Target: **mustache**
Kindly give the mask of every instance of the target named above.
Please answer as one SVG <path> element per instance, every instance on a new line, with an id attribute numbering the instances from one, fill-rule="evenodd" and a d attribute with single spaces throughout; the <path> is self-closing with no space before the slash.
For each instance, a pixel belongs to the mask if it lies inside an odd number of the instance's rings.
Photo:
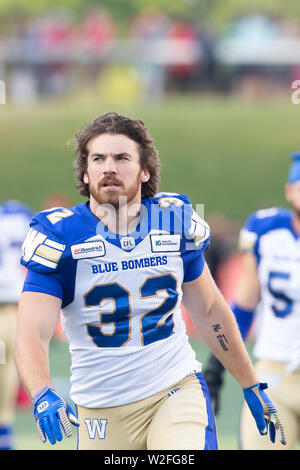
<path id="1" fill-rule="evenodd" d="M 110 176 L 106 176 L 105 178 L 104 176 L 98 184 L 98 187 L 101 187 L 107 184 L 112 183 L 121 186 L 123 186 L 122 181 L 121 181 L 114 177 Z"/>

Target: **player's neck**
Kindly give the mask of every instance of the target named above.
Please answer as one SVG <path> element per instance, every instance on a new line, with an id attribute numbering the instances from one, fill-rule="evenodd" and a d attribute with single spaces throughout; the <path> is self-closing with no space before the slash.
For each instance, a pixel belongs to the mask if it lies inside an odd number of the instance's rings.
<path id="1" fill-rule="evenodd" d="M 91 196 L 90 203 L 90 210 L 101 222 L 105 226 L 112 232 L 122 235 L 126 235 L 135 231 L 140 220 L 139 213 L 140 215 L 141 202 L 141 198 L 136 198 L 127 204 L 121 205 L 117 208 L 109 204 L 103 205 L 98 204 Z"/>

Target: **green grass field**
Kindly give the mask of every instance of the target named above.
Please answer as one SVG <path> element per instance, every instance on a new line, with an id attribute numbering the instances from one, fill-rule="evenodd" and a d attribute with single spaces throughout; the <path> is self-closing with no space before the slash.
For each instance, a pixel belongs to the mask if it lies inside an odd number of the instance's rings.
<path id="1" fill-rule="evenodd" d="M 298 127 L 300 107 L 293 105 L 288 97 L 282 101 L 242 102 L 228 98 L 215 98 L 187 97 L 179 99 L 171 98 L 161 105 L 135 106 L 120 106 L 89 99 L 77 99 L 45 103 L 28 109 L 16 109 L 4 104 L 0 108 L 1 175 L 0 199 L 17 198 L 28 204 L 35 210 L 41 209 L 48 194 L 55 192 L 65 193 L 70 199 L 72 204 L 82 201 L 75 188 L 72 166 L 73 156 L 73 147 L 67 144 L 76 132 L 84 123 L 102 113 L 113 110 L 143 119 L 154 137 L 162 164 L 162 177 L 161 186 L 164 191 L 187 193 L 193 204 L 205 204 L 205 214 L 217 211 L 242 220 L 252 211 L 260 208 L 284 204 L 284 187 L 290 162 L 287 155 L 300 148 Z"/>

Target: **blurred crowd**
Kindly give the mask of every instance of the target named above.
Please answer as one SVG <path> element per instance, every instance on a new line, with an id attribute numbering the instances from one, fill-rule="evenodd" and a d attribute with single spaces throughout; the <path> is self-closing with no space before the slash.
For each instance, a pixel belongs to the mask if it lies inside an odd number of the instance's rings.
<path id="1" fill-rule="evenodd" d="M 132 20 L 126 29 L 121 31 L 111 14 L 103 7 L 91 7 L 79 18 L 75 18 L 69 8 L 53 9 L 43 16 L 36 18 L 27 18 L 22 15 L 16 16 L 10 28 L 0 28 L 0 78 L 6 82 L 11 100 L 18 102 L 31 102 L 42 96 L 62 94 L 82 86 L 114 84 L 120 94 L 136 90 L 147 100 L 161 99 L 167 91 L 219 91 L 250 90 L 254 87 L 256 92 L 260 90 L 264 78 L 279 85 L 300 77 L 297 53 L 300 41 L 300 29 L 296 22 L 253 14 L 232 20 L 216 38 L 207 27 L 200 27 L 198 21 L 193 22 L 182 19 L 174 19 L 159 11 L 145 10 Z"/>

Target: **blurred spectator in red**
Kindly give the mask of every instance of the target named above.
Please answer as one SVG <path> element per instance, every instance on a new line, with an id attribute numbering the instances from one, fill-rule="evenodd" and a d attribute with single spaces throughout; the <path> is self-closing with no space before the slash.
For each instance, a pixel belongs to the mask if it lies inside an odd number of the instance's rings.
<path id="1" fill-rule="evenodd" d="M 80 22 L 79 29 L 80 41 L 82 46 L 82 50 L 89 54 L 95 55 L 99 55 L 101 52 L 106 50 L 116 38 L 117 28 L 111 16 L 107 10 L 102 7 L 94 7 L 96 6 L 88 8 L 83 18 Z"/>
<path id="2" fill-rule="evenodd" d="M 180 48 L 179 40 L 187 53 L 183 54 L 186 58 L 190 57 L 190 61 L 177 62 L 168 66 L 169 81 L 171 88 L 182 90 L 186 90 L 190 88 L 191 82 L 198 71 L 199 65 L 199 59 L 201 62 L 200 49 L 200 44 L 198 40 L 198 33 L 196 28 L 190 23 L 183 21 L 176 21 L 169 30 L 168 39 L 179 42 L 176 47 Z"/>
<path id="3" fill-rule="evenodd" d="M 45 210 L 57 207 L 63 207 L 68 208 L 72 206 L 70 199 L 64 193 L 60 193 L 58 192 L 56 193 L 52 193 L 48 195 L 44 201 L 43 205 L 42 210 Z"/>
<path id="4" fill-rule="evenodd" d="M 39 42 L 40 47 L 43 52 L 51 54 L 54 53 L 60 54 L 59 53 L 63 48 L 64 52 L 70 41 L 70 28 L 72 21 L 72 15 L 66 10 L 50 10 L 47 15 L 41 18 L 38 24 Z"/>
<path id="5" fill-rule="evenodd" d="M 85 66 L 85 85 L 90 86 L 94 86 L 98 83 L 100 74 L 103 67 L 105 67 L 106 61 L 114 45 L 117 34 L 117 27 L 109 12 L 105 8 L 96 6 L 89 6 L 86 10 L 83 16 L 74 29 L 74 52 L 79 59 Z"/>
<path id="6" fill-rule="evenodd" d="M 39 54 L 44 60 L 44 64 L 39 67 L 39 74 L 40 92 L 47 94 L 58 94 L 66 91 L 69 85 L 68 70 L 68 61 L 66 61 L 71 45 L 71 35 L 73 20 L 71 11 L 67 8 L 53 8 L 37 21 L 35 26 L 37 38 L 37 47 L 36 54 Z"/>

